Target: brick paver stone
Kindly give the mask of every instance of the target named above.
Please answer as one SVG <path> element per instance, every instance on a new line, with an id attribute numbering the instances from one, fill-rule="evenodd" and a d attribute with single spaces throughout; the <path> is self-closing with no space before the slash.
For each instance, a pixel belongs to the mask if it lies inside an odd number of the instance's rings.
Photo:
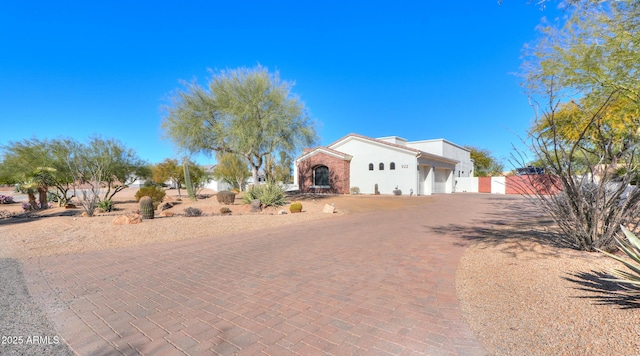
<path id="1" fill-rule="evenodd" d="M 488 208 L 496 210 L 495 195 L 452 194 L 414 198 L 424 200 L 424 204 L 415 207 L 342 216 L 257 232 L 70 255 L 35 258 L 25 262 L 25 275 L 34 298 L 47 313 L 62 338 L 80 355 L 123 354 L 175 355 L 186 354 L 259 354 L 266 355 L 351 354 L 406 355 L 412 354 L 481 355 L 487 354 L 463 321 L 455 293 L 455 269 L 469 239 L 459 235 L 461 226 L 479 226 Z"/>

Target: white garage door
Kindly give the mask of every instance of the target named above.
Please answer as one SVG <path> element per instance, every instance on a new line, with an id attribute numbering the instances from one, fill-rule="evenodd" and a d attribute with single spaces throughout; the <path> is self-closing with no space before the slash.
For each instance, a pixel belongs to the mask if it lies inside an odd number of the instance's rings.
<path id="1" fill-rule="evenodd" d="M 445 169 L 435 169 L 434 172 L 435 172 L 434 193 L 446 193 L 447 191 L 446 189 L 447 179 L 449 175 L 449 170 Z"/>

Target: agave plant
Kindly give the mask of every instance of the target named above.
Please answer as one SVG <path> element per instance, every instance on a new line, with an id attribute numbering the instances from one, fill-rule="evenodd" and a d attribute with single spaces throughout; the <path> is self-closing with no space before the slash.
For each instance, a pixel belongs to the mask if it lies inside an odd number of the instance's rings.
<path id="1" fill-rule="evenodd" d="M 620 241 L 619 239 L 615 238 L 616 243 L 619 249 L 625 253 L 632 260 L 630 261 L 607 252 L 600 250 L 599 251 L 612 258 L 620 262 L 634 273 L 617 269 L 612 270 L 611 272 L 616 278 L 606 279 L 604 280 L 620 283 L 627 291 L 626 293 L 633 296 L 640 296 L 640 239 L 633 233 L 623 226 L 620 226 L 628 242 Z"/>

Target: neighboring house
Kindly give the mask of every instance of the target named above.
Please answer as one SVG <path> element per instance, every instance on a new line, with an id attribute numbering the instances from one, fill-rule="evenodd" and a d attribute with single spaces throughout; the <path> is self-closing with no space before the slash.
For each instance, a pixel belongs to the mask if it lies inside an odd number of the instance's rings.
<path id="1" fill-rule="evenodd" d="M 404 194 L 428 195 L 436 193 L 450 193 L 455 191 L 455 177 L 472 177 L 473 165 L 469 150 L 443 139 L 415 141 L 410 142 L 403 138 L 395 136 L 385 137 L 376 139 L 356 134 L 350 134 L 327 146 L 304 150 L 302 155 L 296 159 L 294 167 L 294 179 L 301 192 L 347 194 L 351 187 L 358 187 L 361 194 L 376 194 L 376 188 L 380 194 L 393 194 L 393 190 L 397 188 Z"/>
<path id="2" fill-rule="evenodd" d="M 213 178 L 213 172 L 216 166 L 217 165 L 207 165 L 203 167 L 208 178 L 205 181 L 203 188 L 209 189 L 217 192 L 224 191 L 232 189 L 231 185 L 221 180 L 217 180 Z"/>

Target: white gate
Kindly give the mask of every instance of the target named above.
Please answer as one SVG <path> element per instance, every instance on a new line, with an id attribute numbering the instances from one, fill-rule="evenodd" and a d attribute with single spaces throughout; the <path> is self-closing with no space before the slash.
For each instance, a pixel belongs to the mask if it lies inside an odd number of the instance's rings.
<path id="1" fill-rule="evenodd" d="M 447 193 L 447 182 L 449 174 L 449 170 L 445 169 L 436 169 L 434 170 L 435 174 L 435 178 L 434 187 L 433 193 Z"/>

